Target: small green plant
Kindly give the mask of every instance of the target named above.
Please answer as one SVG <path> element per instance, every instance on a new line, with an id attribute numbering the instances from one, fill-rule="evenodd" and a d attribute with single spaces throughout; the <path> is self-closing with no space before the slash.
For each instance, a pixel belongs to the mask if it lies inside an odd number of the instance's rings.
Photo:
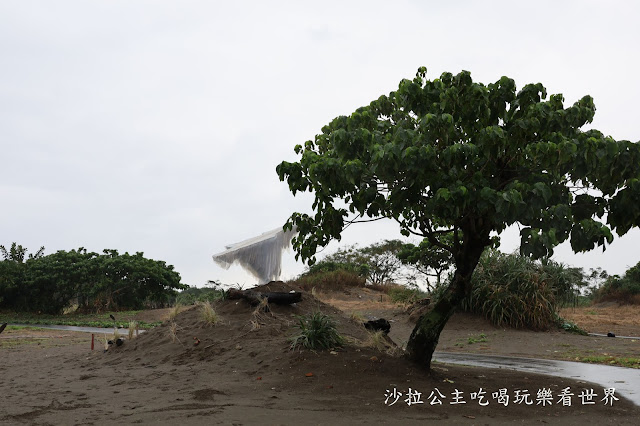
<path id="1" fill-rule="evenodd" d="M 571 321 L 562 318 L 558 316 L 557 321 L 558 327 L 568 332 L 583 335 L 588 335 L 588 334 L 585 330 L 581 329 L 578 325 Z"/>
<path id="2" fill-rule="evenodd" d="M 204 322 L 208 325 L 214 326 L 219 320 L 218 315 L 209 301 L 201 302 L 201 317 Z"/>
<path id="3" fill-rule="evenodd" d="M 337 331 L 335 321 L 328 316 L 319 312 L 310 315 L 298 317 L 298 323 L 296 326 L 300 333 L 291 338 L 291 350 L 295 350 L 299 346 L 310 349 L 328 349 L 343 345 L 344 339 Z"/>
<path id="4" fill-rule="evenodd" d="M 478 336 L 470 336 L 467 343 L 470 344 L 486 342 L 488 342 L 488 340 L 485 334 L 483 333 Z"/>

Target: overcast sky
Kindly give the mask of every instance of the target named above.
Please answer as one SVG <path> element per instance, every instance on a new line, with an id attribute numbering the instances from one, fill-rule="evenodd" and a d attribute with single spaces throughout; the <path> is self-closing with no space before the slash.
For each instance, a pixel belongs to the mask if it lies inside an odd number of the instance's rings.
<path id="1" fill-rule="evenodd" d="M 224 246 L 281 226 L 293 211 L 310 212 L 312 199 L 309 195 L 293 197 L 274 171 L 278 162 L 297 160 L 293 146 L 313 138 L 334 116 L 345 115 L 396 88 L 401 78 L 412 78 L 419 66 L 427 66 L 429 79 L 446 72 L 470 71 L 474 80 L 488 84 L 507 74 L 521 87 L 527 83 L 543 82 L 549 93 L 564 93 L 567 105 L 590 93 L 598 109 L 592 126 L 617 139 L 640 140 L 638 70 L 640 66 L 640 5 L 630 1 L 324 1 L 320 2 L 204 1 L 56 1 L 0 0 L 0 207 L 0 245 L 15 241 L 34 251 L 44 244 L 47 253 L 83 247 L 98 252 L 108 247 L 172 263 L 187 284 L 201 286 L 209 279 L 249 285 L 255 281 L 235 266 L 227 271 L 212 263 L 211 255 L 224 250 Z M 557 249 L 555 259 L 573 266 L 600 267 L 617 274 L 640 261 L 639 232 L 634 231 L 615 241 L 604 254 L 600 249 L 586 255 L 573 255 L 568 245 Z M 323 255 L 347 243 L 363 245 L 400 236 L 396 224 L 375 222 L 350 226 L 339 245 L 333 242 Z M 285 252 L 283 278 L 294 277 L 304 268 Z M 517 229 L 503 237 L 503 252 L 517 248 Z"/>

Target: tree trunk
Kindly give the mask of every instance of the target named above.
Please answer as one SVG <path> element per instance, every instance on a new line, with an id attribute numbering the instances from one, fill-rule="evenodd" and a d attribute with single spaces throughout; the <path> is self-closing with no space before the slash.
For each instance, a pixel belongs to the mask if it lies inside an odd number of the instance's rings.
<path id="1" fill-rule="evenodd" d="M 471 288 L 471 276 L 477 264 L 484 249 L 485 244 L 470 244 L 460 257 L 456 259 L 456 271 L 452 281 L 442 295 L 436 302 L 431 309 L 419 318 L 407 344 L 408 357 L 425 368 L 430 369 L 432 357 L 438 342 L 440 334 L 447 322 L 453 314 L 455 310 Z"/>
<path id="2" fill-rule="evenodd" d="M 460 282 L 463 279 L 456 273 L 453 281 L 432 308 L 419 318 L 408 342 L 407 349 L 412 360 L 429 369 L 433 353 L 437 345 L 440 334 L 447 322 L 453 314 L 457 306 L 464 297 L 464 283 Z"/>

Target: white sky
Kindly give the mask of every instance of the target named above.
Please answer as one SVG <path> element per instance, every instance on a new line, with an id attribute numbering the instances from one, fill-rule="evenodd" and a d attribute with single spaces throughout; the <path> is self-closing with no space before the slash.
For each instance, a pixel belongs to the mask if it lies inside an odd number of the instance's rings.
<path id="1" fill-rule="evenodd" d="M 507 75 L 519 84 L 542 82 L 550 93 L 564 93 L 568 105 L 587 93 L 594 97 L 598 110 L 592 126 L 617 139 L 640 140 L 638 115 L 640 50 L 640 3 L 628 1 L 325 1 L 321 2 L 197 1 L 53 1 L 1 0 L 0 5 L 0 200 L 0 244 L 19 243 L 34 251 L 44 244 L 47 253 L 83 247 L 96 252 L 109 247 L 128 252 L 143 251 L 147 257 L 172 263 L 188 285 L 202 285 L 209 279 L 249 285 L 255 282 L 237 266 L 225 271 L 212 262 L 211 255 L 223 250 L 225 245 L 249 238 L 282 225 L 293 211 L 311 212 L 310 195 L 293 197 L 274 172 L 278 162 L 297 160 L 292 147 L 312 138 L 335 116 L 347 114 L 394 89 L 402 78 L 412 78 L 419 66 L 427 66 L 429 79 L 445 71 L 471 70 L 473 79 L 487 84 Z M 616 240 L 604 254 L 600 249 L 586 255 L 573 255 L 569 247 L 559 247 L 555 259 L 574 266 L 599 267 L 618 274 L 639 261 L 639 231 Z M 367 244 L 400 236 L 393 222 L 354 225 L 345 232 L 341 244 Z M 283 278 L 293 277 L 304 269 L 291 253 L 285 253 Z M 504 237 L 502 249 L 511 252 L 517 245 L 517 230 Z M 340 245 L 333 243 L 324 253 L 333 252 Z"/>

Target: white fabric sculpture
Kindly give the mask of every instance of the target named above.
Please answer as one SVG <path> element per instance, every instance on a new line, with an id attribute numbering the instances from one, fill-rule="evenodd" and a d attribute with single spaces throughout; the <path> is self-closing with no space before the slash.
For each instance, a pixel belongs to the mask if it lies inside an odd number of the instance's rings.
<path id="1" fill-rule="evenodd" d="M 280 228 L 264 233 L 256 237 L 231 245 L 225 246 L 227 250 L 213 256 L 214 262 L 225 269 L 228 269 L 232 264 L 236 262 L 258 279 L 263 284 L 278 279 L 281 273 L 281 269 L 282 251 L 289 248 L 292 239 L 297 232 L 295 227 L 290 231 L 284 231 Z"/>

